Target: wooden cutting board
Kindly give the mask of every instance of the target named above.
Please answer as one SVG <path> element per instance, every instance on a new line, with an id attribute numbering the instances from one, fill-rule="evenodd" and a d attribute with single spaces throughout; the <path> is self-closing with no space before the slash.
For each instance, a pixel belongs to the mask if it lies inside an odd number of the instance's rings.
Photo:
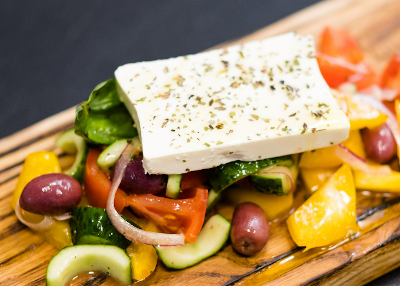
<path id="1" fill-rule="evenodd" d="M 258 255 L 248 258 L 237 255 L 230 245 L 225 246 L 218 254 L 194 267 L 180 271 L 167 270 L 160 262 L 155 272 L 146 280 L 138 284 L 145 285 L 279 285 L 362 285 L 400 266 L 400 194 L 388 194 L 357 191 L 357 211 L 361 232 L 357 238 L 349 239 L 329 248 L 316 249 L 305 252 L 296 246 L 289 236 L 284 218 L 271 224 L 271 236 L 267 247 Z M 18 221 L 10 205 L 11 196 L 25 157 L 31 152 L 41 150 L 54 150 L 60 154 L 54 146 L 54 140 L 60 132 L 73 126 L 75 108 L 71 108 L 12 135 L 0 140 L 0 285 L 45 285 L 45 270 L 50 259 L 57 251 Z M 322 2 L 236 41 L 221 46 L 264 38 L 293 30 L 301 34 L 310 33 L 317 37 L 322 28 L 327 25 L 345 28 L 353 34 L 364 50 L 368 60 L 375 69 L 380 71 L 393 52 L 400 52 L 400 0 L 348 0 L 332 0 Z M 112 285 L 116 283 L 103 274 L 92 275 L 92 281 L 84 285 Z M 302 191 L 295 194 L 295 206 L 305 200 Z M 84 283 L 83 279 L 77 279 L 73 285 L 80 285 Z"/>

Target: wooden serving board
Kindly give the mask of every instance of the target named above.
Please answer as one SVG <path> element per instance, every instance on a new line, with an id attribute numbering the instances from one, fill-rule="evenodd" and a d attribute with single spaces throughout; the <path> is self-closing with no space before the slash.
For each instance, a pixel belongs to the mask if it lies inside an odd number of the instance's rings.
<path id="1" fill-rule="evenodd" d="M 167 270 L 160 262 L 154 273 L 139 285 L 307 285 L 362 285 L 400 266 L 400 194 L 388 194 L 357 191 L 357 211 L 361 232 L 358 237 L 344 241 L 333 247 L 316 249 L 305 252 L 296 246 L 289 236 L 284 218 L 271 224 L 271 236 L 267 246 L 261 253 L 252 257 L 243 257 L 235 253 L 230 245 L 225 246 L 218 254 L 194 267 L 180 271 Z M 18 221 L 10 205 L 11 196 L 25 157 L 31 152 L 41 150 L 55 150 L 54 140 L 58 134 L 74 125 L 74 108 L 71 108 L 12 135 L 0 140 L 0 285 L 45 285 L 45 272 L 48 262 L 57 251 Z M 263 38 L 294 30 L 301 34 L 310 33 L 317 37 L 323 27 L 327 25 L 345 28 L 355 36 L 366 53 L 368 60 L 375 69 L 380 71 L 393 52 L 400 52 L 400 1 L 396 0 L 329 0 L 312 6 L 274 24 L 236 41 L 221 46 Z M 91 282 L 86 282 L 81 279 L 75 280 L 74 285 L 115 285 L 104 273 L 91 276 Z M 294 205 L 299 205 L 304 199 L 303 192 L 297 192 Z"/>

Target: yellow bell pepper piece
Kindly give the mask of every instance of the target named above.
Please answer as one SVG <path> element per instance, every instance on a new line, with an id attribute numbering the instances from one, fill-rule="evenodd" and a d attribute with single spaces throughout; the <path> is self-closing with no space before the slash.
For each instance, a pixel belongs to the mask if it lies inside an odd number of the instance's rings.
<path id="1" fill-rule="evenodd" d="M 336 172 L 337 168 L 330 168 L 324 169 L 318 168 L 316 169 L 301 169 L 300 174 L 301 172 L 302 181 L 303 181 L 306 188 L 311 193 L 316 191 Z"/>
<path id="2" fill-rule="evenodd" d="M 356 170 L 354 168 L 354 172 L 355 184 L 357 189 L 374 191 L 385 192 L 400 192 L 400 172 L 394 171 L 392 170 L 390 174 L 369 174 L 362 171 Z M 368 163 L 371 165 L 376 165 L 374 164 Z"/>
<path id="3" fill-rule="evenodd" d="M 51 228 L 43 232 L 38 232 L 38 234 L 42 237 L 50 244 L 57 249 L 61 249 L 67 246 L 72 246 L 71 231 L 69 221 L 59 221 L 55 220 Z"/>
<path id="4" fill-rule="evenodd" d="M 252 202 L 260 206 L 264 211 L 269 220 L 272 221 L 279 217 L 282 214 L 289 211 L 293 204 L 293 194 L 291 193 L 285 196 L 280 196 L 272 194 L 265 194 L 258 191 L 253 188 L 249 187 L 242 187 L 237 186 L 229 189 L 223 193 L 223 200 L 230 204 L 229 205 L 234 206 L 244 202 Z M 233 209 L 229 208 L 232 214 L 233 216 Z M 232 217 L 228 214 L 228 218 Z"/>
<path id="5" fill-rule="evenodd" d="M 302 154 L 300 159 L 299 166 L 301 168 L 307 169 L 320 168 L 332 168 L 339 167 L 343 163 L 341 159 L 336 156 L 335 151 L 336 146 L 332 146 L 330 147 L 322 148 L 312 151 L 307 151 Z M 359 130 L 355 130 L 350 132 L 347 140 L 342 143 L 345 146 L 360 157 L 365 159 L 366 157 L 362 140 Z"/>
<path id="6" fill-rule="evenodd" d="M 38 151 L 40 152 L 35 152 L 28 155 L 24 163 L 15 189 L 13 195 L 12 202 L 12 206 L 15 210 L 15 206 L 20 197 L 23 190 L 28 183 L 33 179 L 42 175 L 52 173 L 61 173 L 61 167 L 57 156 L 54 152 L 50 151 Z"/>
<path id="7" fill-rule="evenodd" d="M 126 250 L 131 259 L 132 271 L 132 278 L 139 281 L 144 279 L 148 277 L 155 269 L 157 264 L 158 256 L 153 246 L 140 243 L 136 242 L 132 242 L 130 246 Z M 157 232 L 158 230 L 156 226 L 152 223 L 148 222 L 144 230 L 148 231 Z"/>
<path id="8" fill-rule="evenodd" d="M 379 110 L 374 107 L 369 105 L 362 101 L 352 97 L 348 96 L 346 99 L 348 110 L 347 115 L 349 119 L 350 123 L 350 130 L 358 130 L 364 128 L 374 129 L 380 126 L 387 121 L 388 115 L 384 114 Z"/>
<path id="9" fill-rule="evenodd" d="M 288 218 L 287 224 L 291 237 L 298 246 L 305 246 L 306 250 L 311 248 L 325 246 L 336 242 L 357 230 L 356 215 L 356 192 L 351 168 L 345 163 L 332 177 L 301 206 Z"/>

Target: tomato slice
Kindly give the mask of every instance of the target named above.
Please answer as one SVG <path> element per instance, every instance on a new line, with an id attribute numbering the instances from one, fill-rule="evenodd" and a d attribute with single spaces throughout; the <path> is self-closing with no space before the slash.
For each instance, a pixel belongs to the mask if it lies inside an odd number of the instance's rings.
<path id="1" fill-rule="evenodd" d="M 208 190 L 201 188 L 191 188 L 183 191 L 178 200 L 146 194 L 137 195 L 133 194 L 126 197 L 126 206 L 130 206 L 135 213 L 148 219 L 161 228 L 163 231 L 173 233 L 183 233 L 185 236 L 185 240 L 190 243 L 195 242 L 196 238 L 200 231 L 204 222 L 208 195 Z"/>
<path id="2" fill-rule="evenodd" d="M 335 28 L 326 27 L 322 33 L 320 47 L 320 52 L 317 56 L 318 63 L 322 74 L 324 78 L 330 87 L 337 88 L 341 83 L 350 82 L 356 84 L 358 90 L 366 88 L 376 82 L 376 74 L 364 60 L 364 54 L 357 42 L 347 31 Z"/>
<path id="3" fill-rule="evenodd" d="M 398 93 L 398 97 L 400 93 L 400 53 L 396 53 L 398 54 L 394 54 L 384 70 L 384 71 L 381 76 L 380 85 L 385 88 L 397 89 Z"/>
<path id="4" fill-rule="evenodd" d="M 85 167 L 83 180 L 85 193 L 87 198 L 90 205 L 95 207 L 106 208 L 107 201 L 109 193 L 111 186 L 111 182 L 103 172 L 99 168 L 97 164 L 97 159 L 101 152 L 96 149 L 90 149 L 88 153 L 87 159 Z M 119 189 L 118 188 L 115 198 L 115 206 L 116 210 L 120 213 L 125 206 L 126 193 Z"/>
<path id="5" fill-rule="evenodd" d="M 347 31 L 336 28 L 329 27 L 325 27 L 322 33 L 321 38 L 320 51 L 324 54 L 333 57 L 337 58 L 341 58 L 345 60 L 350 63 L 356 64 L 360 62 L 364 59 L 364 54 L 356 41 Z"/>
<path id="6" fill-rule="evenodd" d="M 341 58 L 337 58 L 329 56 L 324 54 L 318 53 L 316 57 L 318 62 L 321 73 L 329 86 L 333 88 L 336 88 L 343 83 L 348 82 L 354 83 L 357 87 L 358 91 L 368 87 L 376 82 L 376 74 L 365 62 L 361 62 L 357 64 L 350 63 L 345 60 Z"/>
<path id="7" fill-rule="evenodd" d="M 182 175 L 181 185 L 181 189 L 183 190 L 194 187 L 205 188 L 205 186 L 207 182 L 207 178 L 205 172 L 206 171 L 200 170 L 198 171 L 194 171 L 186 173 Z"/>

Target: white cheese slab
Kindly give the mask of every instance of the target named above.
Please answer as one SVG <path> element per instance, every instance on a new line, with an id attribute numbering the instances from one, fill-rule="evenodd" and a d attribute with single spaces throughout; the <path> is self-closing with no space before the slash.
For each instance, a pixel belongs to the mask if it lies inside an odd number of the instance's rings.
<path id="1" fill-rule="evenodd" d="M 187 56 L 149 62 L 143 62 L 123 65 L 115 71 L 120 97 L 132 115 L 139 132 L 143 148 L 143 161 L 146 172 L 153 174 L 176 174 L 213 167 L 236 160 L 250 161 L 296 153 L 329 146 L 344 141 L 348 136 L 350 125 L 348 119 L 338 106 L 320 72 L 315 57 L 314 41 L 312 36 L 301 36 L 294 33 L 288 33 L 276 37 Z"/>

